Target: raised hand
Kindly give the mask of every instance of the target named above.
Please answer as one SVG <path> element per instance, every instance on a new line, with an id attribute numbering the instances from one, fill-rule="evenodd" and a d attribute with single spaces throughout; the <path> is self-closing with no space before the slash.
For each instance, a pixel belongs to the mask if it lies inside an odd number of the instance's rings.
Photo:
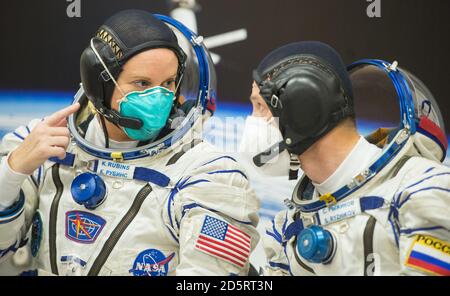
<path id="1" fill-rule="evenodd" d="M 15 171 L 24 174 L 30 175 L 50 157 L 57 157 L 61 159 L 65 158 L 67 147 L 70 141 L 70 133 L 67 127 L 67 117 L 77 111 L 80 107 L 79 102 L 56 112 L 37 125 L 25 139 L 21 145 L 12 152 L 8 160 L 11 168 Z"/>

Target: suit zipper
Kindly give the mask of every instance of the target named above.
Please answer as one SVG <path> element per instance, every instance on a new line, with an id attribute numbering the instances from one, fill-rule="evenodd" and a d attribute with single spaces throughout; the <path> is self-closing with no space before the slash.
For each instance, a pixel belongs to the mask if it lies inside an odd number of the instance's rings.
<path id="1" fill-rule="evenodd" d="M 152 191 L 152 187 L 148 184 L 139 191 L 134 200 L 133 203 L 128 211 L 124 216 L 105 243 L 102 249 L 97 257 L 88 273 L 88 276 L 93 276 L 98 275 L 100 271 L 116 244 L 123 234 L 126 229 L 136 216 L 138 213 L 145 199 L 150 193 Z"/>
<path id="2" fill-rule="evenodd" d="M 54 184 L 56 188 L 56 192 L 52 202 L 50 210 L 49 227 L 49 252 L 51 271 L 53 274 L 58 275 L 58 271 L 56 251 L 56 236 L 57 228 L 56 230 L 57 222 L 57 217 L 60 200 L 63 192 L 64 187 L 62 183 L 60 177 L 59 172 L 60 164 L 55 164 L 52 168 L 52 177 Z"/>
<path id="3" fill-rule="evenodd" d="M 364 231 L 363 237 L 364 255 L 364 276 L 368 276 L 369 274 L 368 270 L 370 266 L 374 261 L 373 262 L 369 261 L 369 256 L 372 254 L 373 257 L 373 241 L 374 231 L 376 223 L 376 219 L 372 216 L 370 216 L 366 224 Z M 374 268 L 371 272 L 372 276 L 375 272 Z M 372 259 L 375 260 L 375 258 Z M 374 267 L 375 268 L 375 264 Z"/>

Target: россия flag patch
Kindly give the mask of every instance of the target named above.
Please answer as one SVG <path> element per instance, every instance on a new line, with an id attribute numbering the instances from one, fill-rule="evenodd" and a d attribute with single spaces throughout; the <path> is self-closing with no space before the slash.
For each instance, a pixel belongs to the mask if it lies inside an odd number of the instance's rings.
<path id="1" fill-rule="evenodd" d="M 438 239 L 431 236 L 421 235 L 416 235 L 413 242 L 410 250 L 406 259 L 405 265 L 422 271 L 436 275 L 450 276 L 450 243 Z"/>

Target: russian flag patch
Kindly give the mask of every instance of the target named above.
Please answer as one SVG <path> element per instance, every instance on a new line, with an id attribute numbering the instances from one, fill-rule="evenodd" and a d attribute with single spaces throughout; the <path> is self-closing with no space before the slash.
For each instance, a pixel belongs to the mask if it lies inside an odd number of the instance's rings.
<path id="1" fill-rule="evenodd" d="M 406 259 L 405 265 L 431 274 L 445 276 L 450 276 L 450 243 L 440 240 L 430 236 L 422 235 L 416 235 L 413 242 L 410 250 Z"/>

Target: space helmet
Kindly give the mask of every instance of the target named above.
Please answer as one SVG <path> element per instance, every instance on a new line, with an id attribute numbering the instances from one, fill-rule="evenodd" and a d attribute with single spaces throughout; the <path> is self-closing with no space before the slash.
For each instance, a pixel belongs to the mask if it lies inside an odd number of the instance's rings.
<path id="1" fill-rule="evenodd" d="M 347 67 L 353 90 L 353 101 L 359 133 L 366 134 L 366 139 L 379 147 L 381 151 L 367 168 L 362 168 L 361 172 L 348 181 L 345 185 L 334 192 L 327 193 L 321 196 L 314 197 L 314 188 L 311 183 L 300 181 L 294 191 L 293 200 L 297 207 L 306 212 L 313 212 L 338 202 L 363 186 L 390 164 L 401 151 L 414 155 L 419 155 L 425 158 L 440 162 L 444 161 L 448 145 L 443 118 L 436 100 L 430 91 L 422 81 L 410 72 L 398 66 L 397 62 L 390 63 L 382 60 L 375 60 L 365 59 L 353 63 Z"/>
<path id="2" fill-rule="evenodd" d="M 368 139 L 382 147 L 388 146 L 399 132 L 403 131 L 411 138 L 418 153 L 425 158 L 440 162 L 443 162 L 446 156 L 448 145 L 443 117 L 438 104 L 432 93 L 422 81 L 409 71 L 400 67 L 396 61 L 392 63 L 380 60 L 370 60 L 366 59 L 355 62 L 348 67 L 355 97 L 355 107 L 357 116 L 367 121 L 376 122 L 384 127 L 368 135 Z"/>
<path id="3" fill-rule="evenodd" d="M 175 143 L 188 134 L 197 122 L 213 115 L 216 105 L 216 76 L 214 66 L 208 50 L 203 43 L 203 38 L 198 36 L 178 21 L 167 16 L 154 14 L 140 10 L 126 10 L 118 13 L 109 18 L 98 30 L 81 56 L 80 63 L 81 85 L 73 101 L 81 104 L 80 110 L 69 117 L 68 124 L 73 138 L 80 148 L 90 154 L 103 159 L 116 160 L 129 160 L 156 155 L 169 148 Z M 88 141 L 84 138 L 87 129 L 86 124 L 94 117 L 98 115 L 120 127 L 140 128 L 139 118 L 125 117 L 111 107 L 110 99 L 123 66 L 130 58 L 146 50 L 155 48 L 167 48 L 174 52 L 178 60 L 178 69 L 176 81 L 177 87 L 175 98 L 170 114 L 165 126 L 154 140 L 140 142 L 136 148 L 119 149 L 100 147 Z"/>

